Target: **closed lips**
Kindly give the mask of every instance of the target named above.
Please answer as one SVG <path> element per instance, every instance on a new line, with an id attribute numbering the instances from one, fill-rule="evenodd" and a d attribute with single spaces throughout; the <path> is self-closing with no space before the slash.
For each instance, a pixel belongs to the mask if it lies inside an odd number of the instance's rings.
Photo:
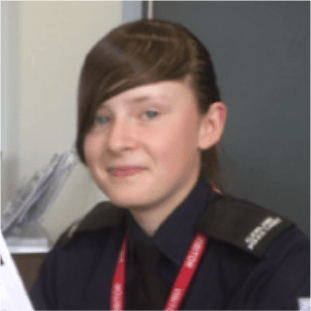
<path id="1" fill-rule="evenodd" d="M 132 166 L 121 166 L 117 167 L 113 167 L 108 169 L 108 171 L 124 171 L 131 170 L 140 169 L 144 169 L 144 167 Z"/>

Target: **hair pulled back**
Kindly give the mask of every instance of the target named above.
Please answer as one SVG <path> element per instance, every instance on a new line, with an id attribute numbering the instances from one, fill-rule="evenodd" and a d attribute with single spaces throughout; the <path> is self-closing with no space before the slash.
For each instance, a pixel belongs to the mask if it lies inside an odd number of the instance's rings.
<path id="1" fill-rule="evenodd" d="M 98 42 L 94 46 L 86 56 L 80 77 L 78 95 L 78 126 L 76 142 L 76 148 L 80 159 L 85 165 L 84 144 L 85 137 L 92 127 L 97 109 L 106 100 L 124 91 L 134 87 L 167 80 L 182 80 L 189 74 L 191 84 L 197 99 L 199 114 L 205 114 L 213 102 L 220 101 L 220 95 L 216 82 L 216 78 L 212 62 L 208 51 L 198 39 L 182 25 L 175 23 L 158 20 L 142 20 L 122 25 L 114 29 Z M 219 166 L 217 145 L 201 152 L 201 172 L 209 182 L 219 186 Z"/>

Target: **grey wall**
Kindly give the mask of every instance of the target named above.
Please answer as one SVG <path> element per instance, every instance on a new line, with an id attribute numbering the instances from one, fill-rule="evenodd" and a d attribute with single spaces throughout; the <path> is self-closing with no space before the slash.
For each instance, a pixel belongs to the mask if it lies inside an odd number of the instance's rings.
<path id="1" fill-rule="evenodd" d="M 143 7 L 142 1 L 122 1 L 122 22 L 125 23 L 130 22 L 141 19 L 142 18 L 143 10 L 142 5 Z"/>
<path id="2" fill-rule="evenodd" d="M 295 221 L 301 229 L 309 235 L 310 205 L 310 131 L 309 126 L 310 108 L 310 2 L 266 1 L 262 2 L 184 1 L 154 1 L 154 17 L 181 23 L 195 33 L 210 51 L 215 67 L 223 100 L 228 106 L 228 120 L 222 144 L 225 151 L 222 155 L 222 173 L 224 189 L 228 192 L 271 209 Z"/>

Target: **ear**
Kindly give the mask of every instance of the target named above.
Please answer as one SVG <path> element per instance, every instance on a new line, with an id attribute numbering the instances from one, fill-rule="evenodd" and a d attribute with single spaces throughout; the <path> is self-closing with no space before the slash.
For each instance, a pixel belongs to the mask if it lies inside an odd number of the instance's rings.
<path id="1" fill-rule="evenodd" d="M 201 149 L 208 149 L 217 144 L 220 140 L 222 136 L 225 126 L 227 115 L 227 109 L 226 105 L 222 102 L 214 102 L 210 107 L 206 114 L 202 117 L 200 125 L 199 138 L 198 147 Z"/>

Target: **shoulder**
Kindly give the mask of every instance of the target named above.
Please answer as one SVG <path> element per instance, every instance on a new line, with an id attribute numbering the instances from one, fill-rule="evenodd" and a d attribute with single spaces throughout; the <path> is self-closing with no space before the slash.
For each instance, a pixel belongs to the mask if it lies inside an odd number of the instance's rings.
<path id="1" fill-rule="evenodd" d="M 310 242 L 308 237 L 290 220 L 276 213 L 252 203 L 226 195 L 213 195 L 213 198 L 200 222 L 199 229 L 207 234 L 215 243 L 221 252 L 226 254 L 225 266 L 232 267 L 238 275 L 243 275 L 243 281 L 237 276 L 240 284 L 230 304 L 231 309 L 264 310 L 268 309 L 273 310 L 297 309 L 299 303 L 308 301 L 310 289 Z M 238 265 L 231 265 L 231 263 L 238 261 Z"/>
<path id="2" fill-rule="evenodd" d="M 72 224 L 60 237 L 50 252 L 48 253 L 40 270 L 39 276 L 32 289 L 31 296 L 37 309 L 51 310 L 58 309 L 63 302 L 69 302 L 68 297 L 71 297 L 73 292 L 84 294 L 86 284 L 96 284 L 97 281 L 93 279 L 94 274 L 94 270 L 102 264 L 106 267 L 113 266 L 114 262 L 117 257 L 119 246 L 124 236 L 123 231 L 124 228 L 122 220 L 124 214 L 122 210 L 112 207 L 109 202 L 103 202 L 98 204 L 88 213 L 81 219 Z M 104 280 L 103 276 L 100 281 Z"/>
<path id="3" fill-rule="evenodd" d="M 205 213 L 201 219 L 198 229 L 206 234 L 210 237 L 232 245 L 247 253 L 259 258 L 265 254 L 271 244 L 284 243 L 282 236 L 286 236 L 286 248 L 290 248 L 297 244 L 305 245 L 309 245 L 309 239 L 298 229 L 294 223 L 285 217 L 265 208 L 244 200 L 241 200 L 229 195 L 221 195 L 213 194 L 209 204 Z"/>
<path id="4" fill-rule="evenodd" d="M 124 219 L 125 215 L 125 211 L 122 209 L 113 206 L 111 202 L 107 201 L 99 203 L 89 212 L 82 218 L 76 221 L 69 226 L 61 235 L 56 244 L 60 246 L 68 246 L 76 240 L 80 236 L 93 236 L 100 232 L 103 233 L 109 233 L 113 229 L 119 227 Z"/>

